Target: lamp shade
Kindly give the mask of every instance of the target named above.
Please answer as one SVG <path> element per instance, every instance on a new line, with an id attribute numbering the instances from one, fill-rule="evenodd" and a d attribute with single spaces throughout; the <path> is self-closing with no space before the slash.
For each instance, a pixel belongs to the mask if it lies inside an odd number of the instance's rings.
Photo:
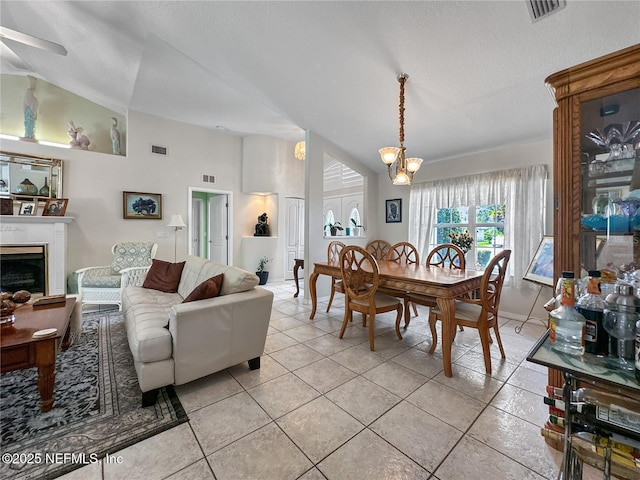
<path id="1" fill-rule="evenodd" d="M 167 225 L 169 227 L 181 228 L 185 228 L 187 226 L 184 222 L 182 216 L 179 214 L 173 214 L 170 221 Z"/>
<path id="2" fill-rule="evenodd" d="M 409 172 L 414 173 L 418 171 L 424 159 L 413 157 L 406 159 L 406 163 L 407 169 Z"/>
<path id="3" fill-rule="evenodd" d="M 302 142 L 298 142 L 295 146 L 294 154 L 295 158 L 299 159 L 300 160 L 305 160 L 306 154 L 306 148 L 305 141 L 300 141 Z"/>
<path id="4" fill-rule="evenodd" d="M 387 165 L 393 164 L 396 160 L 401 149 L 397 147 L 384 147 L 379 150 L 380 155 L 383 162 Z"/>

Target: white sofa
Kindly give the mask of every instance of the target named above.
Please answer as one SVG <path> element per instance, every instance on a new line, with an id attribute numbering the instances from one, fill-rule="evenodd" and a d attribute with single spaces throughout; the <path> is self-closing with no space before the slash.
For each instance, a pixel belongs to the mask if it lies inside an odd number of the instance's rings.
<path id="1" fill-rule="evenodd" d="M 258 277 L 250 272 L 197 257 L 189 256 L 186 261 L 176 293 L 167 293 L 138 286 L 126 286 L 122 293 L 122 306 L 129 346 L 132 353 L 140 387 L 143 393 L 142 401 L 144 406 L 152 405 L 156 401 L 158 389 L 169 384 L 180 385 L 246 361 L 252 370 L 260 367 L 260 357 L 263 353 L 273 300 L 273 292 L 257 287 Z M 220 273 L 224 274 L 220 295 L 216 297 L 187 303 L 181 303 L 196 287 L 206 280 Z"/>

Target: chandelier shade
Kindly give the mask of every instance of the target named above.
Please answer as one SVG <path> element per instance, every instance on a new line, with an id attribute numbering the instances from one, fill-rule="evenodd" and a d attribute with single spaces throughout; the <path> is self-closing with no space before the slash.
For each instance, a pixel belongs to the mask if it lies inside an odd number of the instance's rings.
<path id="1" fill-rule="evenodd" d="M 400 87 L 399 112 L 400 125 L 399 132 L 399 139 L 400 147 L 384 147 L 379 150 L 382 162 L 387 165 L 389 177 L 394 185 L 410 185 L 413 179 L 414 174 L 420 169 L 423 159 L 414 157 L 405 158 L 404 135 L 404 102 L 405 98 L 404 91 L 406 82 L 409 77 L 405 72 L 397 77 Z"/>
<path id="2" fill-rule="evenodd" d="M 295 158 L 299 159 L 300 160 L 304 160 L 306 155 L 306 148 L 305 141 L 300 141 L 295 145 L 294 154 Z"/>

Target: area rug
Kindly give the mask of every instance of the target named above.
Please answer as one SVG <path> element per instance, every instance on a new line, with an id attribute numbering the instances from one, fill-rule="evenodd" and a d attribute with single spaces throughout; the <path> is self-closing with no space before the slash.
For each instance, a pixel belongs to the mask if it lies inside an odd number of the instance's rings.
<path id="1" fill-rule="evenodd" d="M 30 478 L 47 479 L 56 477 L 112 454 L 117 451 L 189 420 L 172 387 L 161 388 L 156 406 L 141 408 L 141 394 L 126 337 L 123 318 L 119 311 L 108 312 L 84 314 L 82 332 L 66 352 L 59 352 L 56 367 L 53 410 L 46 413 L 40 413 L 37 383 L 37 372 L 35 368 L 1 374 L 0 379 L 0 423 L 1 447 L 0 478 L 26 479 Z"/>

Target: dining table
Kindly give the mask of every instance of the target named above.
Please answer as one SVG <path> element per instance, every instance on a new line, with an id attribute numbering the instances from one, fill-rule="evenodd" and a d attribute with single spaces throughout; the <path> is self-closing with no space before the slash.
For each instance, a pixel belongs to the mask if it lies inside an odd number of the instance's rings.
<path id="1" fill-rule="evenodd" d="M 379 267 L 379 286 L 401 292 L 415 293 L 434 297 L 441 313 L 442 329 L 442 349 L 444 372 L 447 377 L 452 377 L 451 346 L 456 333 L 455 314 L 455 298 L 478 289 L 484 272 L 470 269 L 463 270 L 415 264 L 405 265 L 392 261 L 381 260 L 377 262 Z M 309 280 L 309 286 L 312 303 L 312 309 L 310 319 L 314 318 L 317 307 L 317 297 L 316 284 L 319 276 L 324 275 L 336 278 L 341 278 L 341 271 L 339 262 L 314 262 L 314 268 Z"/>

